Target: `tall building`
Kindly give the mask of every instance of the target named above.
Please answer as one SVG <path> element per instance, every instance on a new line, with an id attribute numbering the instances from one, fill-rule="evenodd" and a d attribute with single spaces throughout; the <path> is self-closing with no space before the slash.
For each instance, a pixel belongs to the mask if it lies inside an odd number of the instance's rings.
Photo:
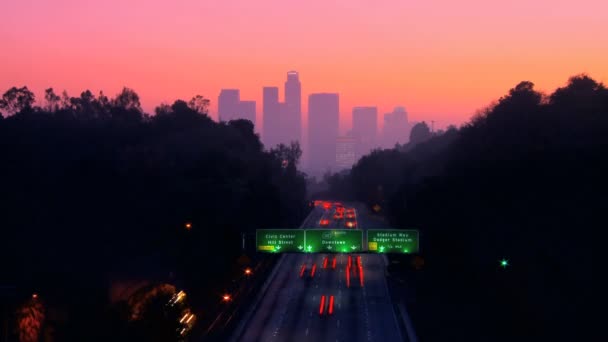
<path id="1" fill-rule="evenodd" d="M 311 170 L 324 172 L 329 169 L 335 169 L 336 155 L 336 139 L 338 135 L 339 123 L 339 94 L 335 93 L 320 93 L 309 95 L 308 104 L 308 123 L 309 137 L 308 142 L 309 146 L 308 153 L 309 167 Z"/>
<path id="2" fill-rule="evenodd" d="M 240 106 L 240 91 L 237 89 L 222 89 L 218 98 L 218 115 L 220 121 L 229 121 L 237 118 L 241 109 Z"/>
<path id="3" fill-rule="evenodd" d="M 357 144 L 357 139 L 352 136 L 345 136 L 341 137 L 336 137 L 336 171 L 340 171 L 342 170 L 351 168 L 357 160 L 356 152 Z"/>
<path id="4" fill-rule="evenodd" d="M 227 121 L 239 119 L 243 119 L 250 120 L 255 126 L 256 118 L 256 101 L 240 101 L 240 91 L 237 89 L 222 89 L 218 98 L 218 115 L 220 121 Z"/>
<path id="5" fill-rule="evenodd" d="M 404 107 L 395 107 L 394 111 L 384 115 L 384 121 L 383 134 L 384 146 L 391 149 L 396 143 L 403 144 L 408 142 L 411 128 L 408 121 L 408 116 Z"/>
<path id="6" fill-rule="evenodd" d="M 279 87 L 263 87 L 263 137 L 264 143 L 267 148 L 271 148 L 280 143 L 282 139 L 280 103 L 279 102 Z"/>
<path id="7" fill-rule="evenodd" d="M 352 113 L 352 132 L 353 136 L 357 137 L 357 141 L 356 154 L 358 158 L 370 152 L 371 149 L 377 147 L 377 120 L 378 114 L 377 107 L 354 107 Z"/>
<path id="8" fill-rule="evenodd" d="M 285 102 L 287 106 L 287 111 L 283 121 L 283 126 L 288 137 L 292 140 L 301 140 L 301 84 L 299 79 L 299 75 L 297 71 L 289 71 L 287 74 L 287 79 L 284 86 L 285 96 Z"/>
<path id="9" fill-rule="evenodd" d="M 255 126 L 256 120 L 256 101 L 240 101 L 240 111 L 238 117 L 239 118 L 245 119 L 251 121 Z"/>

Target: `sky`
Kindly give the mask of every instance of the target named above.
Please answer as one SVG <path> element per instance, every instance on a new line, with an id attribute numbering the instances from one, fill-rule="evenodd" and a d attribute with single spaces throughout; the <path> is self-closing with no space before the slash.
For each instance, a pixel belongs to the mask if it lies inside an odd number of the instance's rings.
<path id="1" fill-rule="evenodd" d="M 464 123 L 479 109 L 502 96 L 520 81 L 533 81 L 538 89 L 549 92 L 565 84 L 570 76 L 585 73 L 605 84 L 608 80 L 608 2 L 601 0 L 515 0 L 505 1 L 483 0 L 209 0 L 96 0 L 7 0 L 0 5 L 0 91 L 25 84 L 41 98 L 45 88 L 52 87 L 59 92 L 65 89 L 74 97 L 86 89 L 111 95 L 118 93 L 124 85 L 137 90 L 146 111 L 152 112 L 155 106 L 199 94 L 211 99 L 211 117 L 217 116 L 217 98 L 221 88 L 240 88 L 242 100 L 256 100 L 261 123 L 262 86 L 279 86 L 281 100 L 287 71 L 298 70 L 302 84 L 303 112 L 307 111 L 308 94 L 318 92 L 339 92 L 342 132 L 350 127 L 352 106 L 378 106 L 380 117 L 396 106 L 405 106 L 412 121 L 435 120 L 435 127 Z"/>

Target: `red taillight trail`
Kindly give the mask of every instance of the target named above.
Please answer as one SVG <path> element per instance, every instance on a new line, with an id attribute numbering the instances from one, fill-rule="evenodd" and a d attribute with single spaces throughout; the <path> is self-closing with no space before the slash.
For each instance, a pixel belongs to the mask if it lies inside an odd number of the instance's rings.
<path id="1" fill-rule="evenodd" d="M 323 268 L 324 270 L 327 266 L 328 261 L 328 257 L 325 257 L 323 260 Z"/>
<path id="2" fill-rule="evenodd" d="M 321 296 L 320 306 L 319 310 L 319 314 L 322 315 L 324 311 L 325 305 L 325 296 L 323 296 L 325 295 Z"/>
<path id="3" fill-rule="evenodd" d="M 335 256 L 334 256 L 332 264 L 332 268 L 335 269 L 336 267 L 337 261 Z"/>
<path id="4" fill-rule="evenodd" d="M 306 265 L 304 264 L 302 264 L 300 271 L 300 279 L 303 276 L 306 269 Z"/>
<path id="5" fill-rule="evenodd" d="M 312 267 L 311 273 L 311 277 L 315 277 L 314 276 L 316 269 L 316 265 L 315 263 Z"/>
<path id="6" fill-rule="evenodd" d="M 362 288 L 364 285 L 364 274 L 362 265 L 359 269 L 360 284 Z"/>
<path id="7" fill-rule="evenodd" d="M 350 287 L 350 268 L 347 267 L 346 270 L 346 282 L 347 288 Z"/>
<path id="8" fill-rule="evenodd" d="M 334 300 L 334 296 L 332 296 L 334 295 L 330 296 L 329 301 L 329 305 L 328 314 L 331 315 L 333 314 Z"/>

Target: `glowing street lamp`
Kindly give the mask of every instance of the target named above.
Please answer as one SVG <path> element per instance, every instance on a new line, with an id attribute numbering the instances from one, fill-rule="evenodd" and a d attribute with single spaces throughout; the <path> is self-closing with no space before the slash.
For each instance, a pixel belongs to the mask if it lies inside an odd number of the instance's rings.
<path id="1" fill-rule="evenodd" d="M 222 301 L 229 302 L 231 300 L 231 296 L 228 294 L 224 294 L 222 298 L 224 300 Z"/>
<path id="2" fill-rule="evenodd" d="M 250 268 L 246 268 L 244 272 L 246 276 L 247 275 L 248 276 L 252 274 L 252 270 Z"/>
<path id="3" fill-rule="evenodd" d="M 185 225 L 184 225 L 187 230 L 191 230 L 192 227 L 192 223 L 190 222 L 186 222 Z"/>

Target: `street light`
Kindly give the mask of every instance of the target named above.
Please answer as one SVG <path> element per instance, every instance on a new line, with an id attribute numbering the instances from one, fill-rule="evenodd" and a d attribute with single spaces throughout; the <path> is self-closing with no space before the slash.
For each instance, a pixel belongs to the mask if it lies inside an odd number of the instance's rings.
<path id="1" fill-rule="evenodd" d="M 223 301 L 227 302 L 231 300 L 231 298 L 229 294 L 224 294 L 222 298 L 223 300 Z"/>
<path id="2" fill-rule="evenodd" d="M 252 274 L 252 270 L 250 268 L 246 268 L 244 272 L 246 276 L 247 275 L 248 276 Z"/>
<path id="3" fill-rule="evenodd" d="M 186 222 L 185 224 L 185 228 L 188 230 L 190 230 L 192 227 L 192 223 L 190 222 Z"/>

